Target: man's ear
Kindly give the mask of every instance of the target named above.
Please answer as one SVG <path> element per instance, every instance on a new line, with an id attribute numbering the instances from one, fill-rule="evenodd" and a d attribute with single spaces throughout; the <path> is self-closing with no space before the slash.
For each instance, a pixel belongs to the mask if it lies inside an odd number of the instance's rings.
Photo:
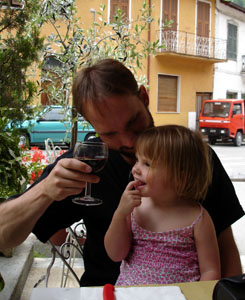
<path id="1" fill-rule="evenodd" d="M 139 94 L 140 98 L 145 106 L 148 107 L 149 105 L 149 96 L 147 92 L 145 87 L 142 85 L 139 87 Z"/>

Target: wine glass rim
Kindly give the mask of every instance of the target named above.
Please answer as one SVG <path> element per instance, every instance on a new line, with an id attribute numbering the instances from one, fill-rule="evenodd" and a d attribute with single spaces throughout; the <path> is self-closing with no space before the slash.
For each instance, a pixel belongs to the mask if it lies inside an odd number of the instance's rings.
<path id="1" fill-rule="evenodd" d="M 107 144 L 103 142 L 91 141 L 82 141 L 84 142 L 79 141 L 77 142 L 76 143 L 74 147 L 75 147 L 75 148 L 82 145 L 91 146 L 100 146 L 107 147 L 108 149 L 108 145 Z"/>
<path id="2" fill-rule="evenodd" d="M 84 141 L 80 144 L 90 145 L 88 144 L 95 145 L 107 145 L 107 144 L 103 142 L 93 141 Z"/>

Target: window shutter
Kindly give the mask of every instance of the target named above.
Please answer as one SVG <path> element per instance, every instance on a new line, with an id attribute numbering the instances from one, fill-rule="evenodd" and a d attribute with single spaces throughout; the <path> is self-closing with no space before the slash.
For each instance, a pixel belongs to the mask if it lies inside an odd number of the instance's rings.
<path id="1" fill-rule="evenodd" d="M 110 22 L 113 22 L 113 17 L 116 12 L 117 8 L 119 8 L 125 13 L 125 17 L 128 18 L 129 16 L 129 0 L 111 0 L 110 3 Z"/>
<path id="2" fill-rule="evenodd" d="M 126 18 L 130 17 L 129 16 L 129 1 L 127 0 L 121 0 L 121 4 L 120 6 L 122 7 L 120 7 L 125 14 Z"/>
<path id="3" fill-rule="evenodd" d="M 198 36 L 209 37 L 209 33 L 210 15 L 210 6 L 209 4 L 204 2 L 198 1 L 197 18 L 197 34 Z"/>
<path id="4" fill-rule="evenodd" d="M 227 46 L 227 57 L 228 59 L 232 59 L 236 60 L 237 58 L 237 26 L 232 24 L 228 24 L 228 29 Z"/>
<path id="5" fill-rule="evenodd" d="M 162 16 L 162 20 L 163 24 L 166 20 L 172 20 L 173 22 L 171 25 L 171 27 L 166 27 L 165 30 L 172 30 L 176 31 L 177 29 L 177 7 L 178 3 L 177 0 L 163 0 L 163 7 Z"/>
<path id="6" fill-rule="evenodd" d="M 177 76 L 162 75 L 158 75 L 158 112 L 177 112 L 177 90 L 178 80 Z"/>

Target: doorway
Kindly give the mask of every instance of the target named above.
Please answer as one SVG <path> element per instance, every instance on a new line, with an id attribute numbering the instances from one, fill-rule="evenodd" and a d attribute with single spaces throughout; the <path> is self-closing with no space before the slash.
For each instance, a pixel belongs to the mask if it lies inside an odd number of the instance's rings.
<path id="1" fill-rule="evenodd" d="M 199 128 L 199 123 L 200 113 L 202 106 L 204 100 L 207 100 L 212 99 L 212 93 L 208 92 L 197 92 L 196 95 L 196 130 L 200 129 Z"/>

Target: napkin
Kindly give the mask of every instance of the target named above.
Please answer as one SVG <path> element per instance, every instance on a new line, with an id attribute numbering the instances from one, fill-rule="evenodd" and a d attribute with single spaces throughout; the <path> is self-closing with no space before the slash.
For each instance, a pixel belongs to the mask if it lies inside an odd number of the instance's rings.
<path id="1" fill-rule="evenodd" d="M 115 300 L 173 300 L 186 300 L 179 287 L 177 286 L 159 286 L 155 287 L 150 286 L 146 287 L 116 287 L 114 292 Z M 103 300 L 103 287 L 83 287 L 81 288 L 34 288 L 31 295 L 30 300 L 88 300 Z"/>

